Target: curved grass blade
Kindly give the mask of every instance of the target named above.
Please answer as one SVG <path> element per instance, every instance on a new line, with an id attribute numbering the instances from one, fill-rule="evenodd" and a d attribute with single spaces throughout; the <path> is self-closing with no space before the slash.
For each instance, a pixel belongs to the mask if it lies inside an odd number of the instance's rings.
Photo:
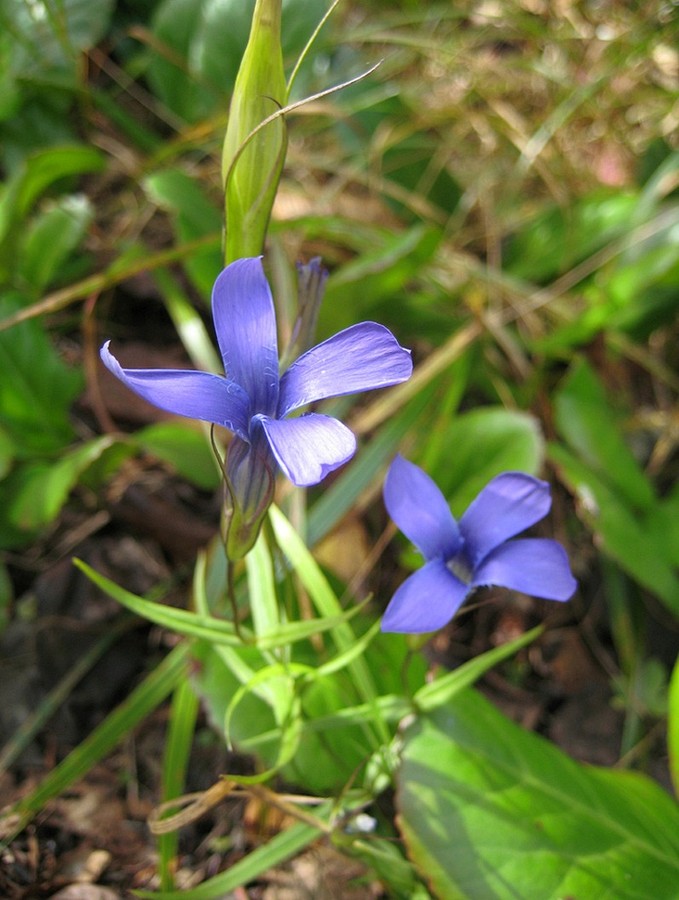
<path id="1" fill-rule="evenodd" d="M 36 814 L 40 812 L 47 802 L 61 793 L 72 784 L 82 777 L 152 711 L 161 703 L 181 680 L 188 678 L 187 663 L 190 645 L 183 643 L 172 650 L 168 655 L 140 685 L 77 747 L 55 768 L 31 794 L 24 798 L 0 820 L 0 836 L 3 840 L 11 840 L 26 827 Z"/>

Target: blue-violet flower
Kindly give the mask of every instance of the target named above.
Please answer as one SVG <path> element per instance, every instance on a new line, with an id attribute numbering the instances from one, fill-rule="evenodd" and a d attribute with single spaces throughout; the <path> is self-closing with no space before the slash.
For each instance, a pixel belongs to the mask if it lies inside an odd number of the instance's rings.
<path id="1" fill-rule="evenodd" d="M 290 418 L 288 414 L 316 400 L 394 385 L 408 379 L 413 369 L 409 351 L 401 347 L 388 329 L 370 321 L 351 326 L 304 353 L 279 377 L 278 344 L 273 300 L 260 257 L 238 259 L 222 270 L 213 287 L 212 308 L 216 333 L 226 376 L 191 370 L 123 369 L 105 342 L 100 356 L 109 370 L 140 396 L 169 412 L 221 425 L 234 433 L 227 454 L 225 473 L 232 504 L 227 550 L 230 558 L 239 558 L 254 544 L 263 515 L 272 501 L 276 463 L 296 486 L 314 485 L 353 456 L 357 445 L 353 433 L 335 418 L 313 412 Z"/>
<path id="2" fill-rule="evenodd" d="M 425 557 L 425 565 L 404 581 L 388 605 L 381 628 L 389 632 L 420 633 L 434 631 L 448 623 L 474 588 L 490 585 L 498 585 L 545 599 L 563 601 L 571 597 L 578 585 L 571 573 L 567 556 L 561 545 L 552 539 L 534 538 L 508 540 L 545 517 L 552 505 L 548 483 L 523 473 L 507 472 L 494 477 L 472 502 L 458 523 L 454 518 L 442 493 L 432 479 L 413 463 L 397 455 L 389 469 L 384 486 L 384 501 L 391 518 Z"/>

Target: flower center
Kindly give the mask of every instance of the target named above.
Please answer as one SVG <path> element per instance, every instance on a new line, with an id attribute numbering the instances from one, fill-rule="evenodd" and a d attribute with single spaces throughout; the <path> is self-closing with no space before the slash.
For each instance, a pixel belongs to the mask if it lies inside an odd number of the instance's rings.
<path id="1" fill-rule="evenodd" d="M 463 549 L 460 549 L 456 555 L 446 561 L 446 566 L 452 574 L 465 584 L 470 584 L 473 574 L 473 570 Z"/>

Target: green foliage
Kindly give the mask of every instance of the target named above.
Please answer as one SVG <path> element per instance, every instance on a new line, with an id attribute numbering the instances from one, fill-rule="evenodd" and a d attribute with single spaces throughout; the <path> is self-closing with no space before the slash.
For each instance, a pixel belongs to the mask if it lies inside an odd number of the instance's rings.
<path id="1" fill-rule="evenodd" d="M 44 331 L 36 321 L 25 322 L 8 332 L 0 332 L 0 367 L 7 376 L 0 381 L 0 414 L 6 434 L 12 441 L 17 456 L 21 457 L 58 451 L 72 439 L 73 433 L 69 420 L 69 408 L 82 386 L 81 374 L 66 366 L 51 345 Z M 9 315 L 21 306 L 18 296 L 8 294 L 0 299 L 0 315 Z"/>
<path id="2" fill-rule="evenodd" d="M 441 432 L 436 434 L 439 457 L 432 465 L 432 470 L 436 475 L 435 479 L 451 502 L 454 514 L 460 515 L 478 493 L 499 472 L 515 470 L 538 475 L 543 461 L 544 442 L 538 422 L 529 415 L 500 408 L 486 407 L 461 414 L 442 425 Z"/>
<path id="3" fill-rule="evenodd" d="M 155 94 L 179 117 L 188 122 L 195 122 L 226 108 L 249 36 L 255 0 L 219 0 L 215 2 L 188 0 L 163 0 L 157 8 L 153 22 L 154 52 L 147 74 Z M 286 59 L 295 59 L 303 49 L 310 35 L 328 6 L 318 0 L 284 0 L 283 5 L 283 51 Z"/>
<path id="4" fill-rule="evenodd" d="M 68 113 L 81 86 L 82 78 L 81 54 L 95 45 L 104 35 L 109 25 L 114 4 L 112 0 L 92 3 L 86 0 L 47 0 L 37 5 L 24 0 L 4 0 L 0 10 L 0 84 L 3 90 L 0 105 L 0 144 L 6 169 L 14 170 L 30 152 L 46 146 L 70 142 L 74 134 L 68 120 Z"/>
<path id="5" fill-rule="evenodd" d="M 186 425 L 172 422 L 150 426 L 137 432 L 131 442 L 153 456 L 170 464 L 179 475 L 205 490 L 216 490 L 221 482 L 221 474 L 204 434 Z"/>
<path id="6" fill-rule="evenodd" d="M 416 720 L 403 733 L 403 761 L 398 773 L 399 826 L 413 861 L 439 898 L 542 896 L 597 896 L 613 892 L 617 898 L 647 898 L 650 884 L 657 898 L 674 898 L 679 870 L 679 808 L 653 781 L 638 774 L 578 765 L 546 741 L 509 722 L 480 694 L 471 691 L 457 696 L 452 703 Z"/>
<path id="7" fill-rule="evenodd" d="M 580 498 L 582 515 L 600 538 L 602 546 L 640 584 L 657 594 L 674 613 L 679 613 L 679 579 L 676 574 L 679 556 L 676 527 L 672 523 L 676 501 L 672 495 L 663 501 L 658 498 L 650 481 L 624 441 L 620 421 L 613 410 L 611 401 L 591 368 L 582 362 L 575 365 L 555 397 L 556 422 L 566 445 L 551 444 L 550 456 L 559 467 L 563 477 Z"/>
<path id="8" fill-rule="evenodd" d="M 211 202 L 197 181 L 179 169 L 168 169 L 156 172 L 148 176 L 143 183 L 144 188 L 152 201 L 161 209 L 168 211 L 172 218 L 177 243 L 182 243 L 221 232 L 222 216 L 218 205 Z M 194 286 L 205 300 L 209 301 L 214 280 L 214 273 L 221 268 L 221 254 L 217 247 L 208 247 L 192 254 L 186 262 L 186 270 Z"/>
<path id="9" fill-rule="evenodd" d="M 672 35 L 662 6 L 596 4 L 574 11 L 547 4 L 530 11 L 503 1 L 466 8 L 404 1 L 339 5 L 291 86 L 294 101 L 385 60 L 372 77 L 285 117 L 291 138 L 266 250 L 284 346 L 295 318 L 294 259 L 321 255 L 330 271 L 318 338 L 367 318 L 385 323 L 414 354 L 412 382 L 378 396 L 322 404 L 319 410 L 341 415 L 358 434 L 358 456 L 317 490 L 281 496 L 265 533 L 242 567 L 229 570 L 217 540 L 197 562 L 192 589 L 176 576 L 183 608 L 130 592 L 81 563 L 93 583 L 130 612 L 182 637 L 180 643 L 103 724 L 20 803 L 12 829 L 24 826 L 136 727 L 166 696 L 175 691 L 163 773 L 163 799 L 181 795 L 200 698 L 217 737 L 255 760 L 255 779 L 335 798 L 197 888 L 182 893 L 172 885 L 180 851 L 175 834 L 159 841 L 162 897 L 221 898 L 328 834 L 341 850 L 364 861 L 395 897 L 439 897 L 586 896 L 670 897 L 676 893 L 677 805 L 642 775 L 582 767 L 542 739 L 522 731 L 466 687 L 536 638 L 534 629 L 447 672 L 428 663 L 418 641 L 377 632 L 376 618 L 410 563 L 410 551 L 368 560 L 342 529 L 354 522 L 374 554 L 386 521 L 379 494 L 384 471 L 397 451 L 420 463 L 438 481 L 457 515 L 496 473 L 514 468 L 555 480 L 554 516 L 542 524 L 566 544 L 581 584 L 570 627 L 593 605 L 615 706 L 625 712 L 620 757 L 641 767 L 667 716 L 670 772 L 679 784 L 679 674 L 653 647 L 655 597 L 660 599 L 663 630 L 673 631 L 679 614 L 679 490 L 676 477 L 676 324 L 679 299 L 677 153 L 668 136 L 676 93 Z M 159 297 L 193 366 L 221 371 L 206 308 L 221 261 L 222 195 L 218 162 L 229 100 L 249 34 L 254 0 L 161 0 L 129 5 L 79 0 L 6 0 L 0 13 L 0 329 L 0 547 L 13 553 L 0 563 L 0 630 L 15 617 L 14 564 L 33 570 L 39 550 L 59 546 L 61 514 L 90 510 L 126 461 L 143 455 L 206 492 L 219 490 L 221 478 L 204 427 L 174 421 L 101 436 L 92 412 L 79 406 L 100 334 L 154 341 L 158 319 L 139 320 L 144 291 Z M 330 3 L 289 0 L 283 4 L 282 47 L 287 75 Z M 352 832 L 353 816 L 395 786 L 405 855 L 389 816 L 379 812 L 375 834 Z M 328 534 L 347 544 L 355 573 L 318 565 Z"/>
<path id="10" fill-rule="evenodd" d="M 507 269 L 511 274 L 541 284 L 547 283 L 575 266 L 614 240 L 628 234 L 630 221 L 637 207 L 638 198 L 635 194 L 612 191 L 586 197 L 567 208 L 553 207 L 542 211 L 513 236 L 509 243 L 506 261 Z"/>

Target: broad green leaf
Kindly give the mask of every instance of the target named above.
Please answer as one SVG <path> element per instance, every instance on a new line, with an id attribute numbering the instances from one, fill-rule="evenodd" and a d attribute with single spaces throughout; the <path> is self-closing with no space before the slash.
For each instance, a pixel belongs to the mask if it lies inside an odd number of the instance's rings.
<path id="1" fill-rule="evenodd" d="M 267 663 L 260 650 L 249 646 L 226 647 L 215 642 L 201 641 L 194 644 L 194 654 L 198 663 L 193 674 L 193 683 L 201 698 L 211 725 L 222 740 L 226 737 L 225 726 L 227 711 L 232 698 L 244 683 L 253 677 L 259 668 Z M 243 747 L 248 747 L 247 752 L 255 752 L 265 768 L 272 767 L 280 740 L 280 729 L 277 725 L 273 711 L 266 695 L 266 685 L 255 685 L 253 689 L 244 695 L 229 720 L 228 738 L 237 751 L 241 752 Z M 259 740 L 260 735 L 268 735 L 265 743 Z M 250 747 L 250 741 L 256 745 L 253 751 Z"/>
<path id="2" fill-rule="evenodd" d="M 445 495 L 450 498 L 454 514 L 460 515 L 484 486 L 495 476 L 505 471 L 516 470 L 536 474 L 541 467 L 544 451 L 544 442 L 537 419 L 528 414 L 495 407 L 477 409 L 453 418 L 443 437 L 436 436 L 442 457 L 432 464 L 432 475 Z"/>
<path id="3" fill-rule="evenodd" d="M 8 29 L 0 28 L 0 122 L 3 122 L 15 115 L 21 103 L 20 87 L 15 73 L 11 69 L 9 64 L 12 54 L 14 41 Z M 0 11 L 0 24 L 2 24 L 2 15 Z"/>
<path id="4" fill-rule="evenodd" d="M 560 433 L 568 444 L 594 472 L 634 509 L 646 510 L 654 505 L 655 495 L 652 486 L 623 438 L 619 419 L 612 410 L 611 400 L 606 394 L 598 378 L 586 362 L 580 360 L 573 367 L 555 396 L 555 420 Z"/>
<path id="5" fill-rule="evenodd" d="M 318 666 L 314 677 L 308 676 L 301 696 L 304 716 L 299 750 L 288 768 L 292 780 L 304 788 L 320 794 L 342 790 L 347 783 L 366 784 L 369 777 L 369 760 L 375 755 L 380 755 L 390 743 L 397 723 L 414 708 L 411 697 L 425 684 L 426 662 L 420 654 L 411 655 L 405 636 L 375 633 L 376 622 L 357 642 L 369 640 L 362 655 L 362 659 L 375 683 L 376 698 L 360 703 L 362 695 L 351 668 L 333 669 L 333 660 Z M 306 658 L 312 665 L 317 661 L 318 654 L 310 647 Z M 335 658 L 347 662 L 345 653 Z M 379 722 L 378 740 L 374 736 Z M 367 789 L 372 791 L 372 785 L 367 784 Z M 300 645 L 300 652 L 307 648 Z"/>
<path id="6" fill-rule="evenodd" d="M 71 450 L 55 463 L 40 461 L 19 465 L 0 485 L 0 545 L 7 547 L 20 545 L 32 539 L 37 531 L 49 524 L 57 517 L 67 499 L 70 492 L 86 469 L 106 452 L 113 442 L 111 437 L 103 436 Z"/>
<path id="7" fill-rule="evenodd" d="M 22 238 L 22 245 L 19 251 L 20 257 L 20 274 L 22 279 L 38 294 L 56 280 L 60 280 L 60 272 L 70 255 L 80 244 L 93 218 L 94 212 L 92 205 L 85 195 L 71 195 L 61 199 L 43 212 L 30 224 Z"/>
<path id="8" fill-rule="evenodd" d="M 594 533 L 599 536 L 601 548 L 617 561 L 620 566 L 640 584 L 657 594 L 675 614 L 679 614 L 679 581 L 672 563 L 663 553 L 663 544 L 655 540 L 652 526 L 654 510 L 647 514 L 640 513 L 628 505 L 618 491 L 561 445 L 550 445 L 549 456 L 557 466 L 563 479 L 580 500 L 580 513 Z"/>
<path id="9" fill-rule="evenodd" d="M 215 490 L 221 482 L 221 475 L 206 436 L 191 423 L 165 422 L 149 426 L 136 432 L 131 438 L 137 446 L 170 464 L 183 477 L 205 490 Z"/>
<path id="10" fill-rule="evenodd" d="M 359 704 L 355 706 L 343 706 L 334 712 L 309 718 L 304 722 L 304 732 L 307 737 L 316 732 L 323 734 L 329 731 L 345 730 L 349 727 L 369 724 L 377 712 L 387 723 L 396 724 L 414 712 L 412 702 L 404 697 L 396 695 L 380 695 L 374 704 Z M 244 751 L 258 753 L 278 738 L 278 730 L 262 730 L 256 734 L 239 742 L 238 746 Z M 301 783 L 308 779 L 310 771 L 316 779 L 318 758 L 316 756 L 316 766 L 306 770 Z M 330 746 L 335 747 L 334 735 Z M 313 753 L 309 755 L 313 758 Z"/>
<path id="11" fill-rule="evenodd" d="M 52 79 L 56 81 L 59 72 L 67 85 L 75 86 L 79 53 L 97 44 L 108 27 L 114 4 L 113 0 L 97 0 L 96 4 L 88 0 L 47 0 L 39 5 L 23 0 L 10 1 L 6 6 L 11 6 L 10 31 L 14 39 L 14 50 L 11 63 L 12 68 L 23 81 L 35 81 L 39 83 Z M 10 10 L 6 8 L 4 15 L 8 14 Z"/>
<path id="12" fill-rule="evenodd" d="M 222 226 L 222 215 L 219 203 L 213 203 L 205 194 L 198 180 L 192 178 L 180 169 L 168 169 L 148 176 L 143 182 L 144 189 L 150 198 L 162 208 L 168 210 L 174 219 L 177 243 L 182 243 L 212 234 L 220 233 Z M 223 266 L 221 253 L 218 247 L 209 247 L 192 254 L 184 263 L 193 284 L 205 300 L 209 301 L 214 281 Z"/>
<path id="13" fill-rule="evenodd" d="M 270 506 L 269 516 L 279 548 L 284 553 L 310 597 L 322 621 L 342 614 L 342 608 L 339 602 L 322 571 L 300 537 L 289 522 L 277 507 Z M 374 700 L 376 696 L 373 676 L 364 659 L 360 657 L 349 662 L 349 671 L 354 679 L 361 698 L 368 701 Z M 343 620 L 335 627 L 329 630 L 338 650 L 343 651 L 349 650 L 355 641 L 356 637 L 351 625 Z M 378 719 L 374 725 L 386 739 L 387 730 Z"/>
<path id="14" fill-rule="evenodd" d="M 157 7 L 152 25 L 154 45 L 158 48 L 146 73 L 154 93 L 175 115 L 188 122 L 196 122 L 213 112 L 221 100 L 225 109 L 224 97 L 229 85 L 208 85 L 203 82 L 194 60 L 200 52 L 202 24 L 208 4 L 205 0 L 165 0 Z M 230 29 L 224 32 L 224 52 L 228 59 L 233 52 L 228 45 Z M 245 39 L 236 56 L 236 69 L 247 37 L 246 31 Z"/>
<path id="15" fill-rule="evenodd" d="M 32 319 L 0 333 L 0 421 L 14 444 L 18 457 L 53 453 L 69 443 L 73 435 L 68 415 L 69 407 L 81 389 L 82 375 L 64 364 L 50 343 L 40 323 Z M 21 307 L 16 295 L 0 297 L 0 318 L 6 317 Z"/>
<path id="16" fill-rule="evenodd" d="M 147 73 L 154 91 L 175 114 L 189 122 L 196 122 L 220 109 L 226 110 L 228 97 L 233 89 L 239 65 L 247 43 L 255 0 L 164 0 L 157 8 L 153 24 L 154 38 L 170 50 L 171 54 L 155 53 Z M 327 9 L 326 0 L 283 0 L 282 7 L 283 22 L 282 42 L 285 59 L 295 59 Z"/>
<path id="17" fill-rule="evenodd" d="M 182 170 L 173 168 L 151 174 L 144 179 L 143 186 L 149 197 L 159 206 L 177 217 L 180 236 L 184 240 L 220 231 L 222 221 L 220 206 L 209 200 L 197 178 L 192 178 Z"/>
<path id="18" fill-rule="evenodd" d="M 24 164 L 12 177 L 0 201 L 0 242 L 4 241 L 11 226 L 21 223 L 33 207 L 37 199 L 53 184 L 62 178 L 100 171 L 104 168 L 105 160 L 101 152 L 92 147 L 75 144 L 38 151 L 25 160 Z"/>
<path id="19" fill-rule="evenodd" d="M 232 733 L 231 727 L 236 709 L 243 699 L 252 694 L 255 689 L 262 687 L 268 696 L 267 701 L 272 710 L 279 733 L 276 752 L 267 770 L 258 772 L 255 776 L 241 776 L 244 782 L 262 782 L 268 780 L 292 760 L 299 746 L 302 725 L 300 699 L 295 679 L 309 672 L 309 667 L 287 662 L 266 666 L 256 672 L 250 680 L 240 686 L 231 699 L 226 711 L 224 723 L 224 732 L 229 746 L 232 745 L 231 737 Z"/>
<path id="20" fill-rule="evenodd" d="M 71 83 L 60 87 L 53 85 L 41 87 L 39 92 L 31 91 L 19 97 L 21 104 L 16 113 L 0 124 L 0 152 L 3 165 L 12 179 L 24 168 L 27 158 L 43 151 L 45 147 L 57 147 L 74 143 L 78 137 L 74 129 L 74 117 L 69 115 L 73 100 Z M 0 233 L 5 233 L 2 226 Z"/>
<path id="21" fill-rule="evenodd" d="M 439 898 L 471 898 L 499 900 L 514 898 L 614 897 L 618 900 L 647 900 L 650 891 L 656 900 L 674 900 L 679 882 L 679 806 L 656 784 L 640 774 L 581 766 L 539 736 L 525 731 L 507 719 L 479 694 L 471 690 L 458 695 L 452 703 L 416 720 L 404 731 L 402 760 L 397 779 L 398 824 L 412 860 Z"/>

